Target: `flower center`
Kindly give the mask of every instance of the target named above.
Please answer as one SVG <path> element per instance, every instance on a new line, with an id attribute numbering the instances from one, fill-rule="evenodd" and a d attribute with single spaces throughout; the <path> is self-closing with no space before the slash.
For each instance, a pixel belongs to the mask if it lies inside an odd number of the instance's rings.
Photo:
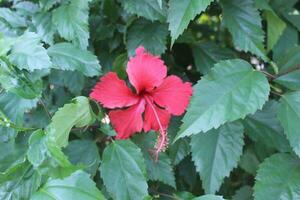
<path id="1" fill-rule="evenodd" d="M 154 151 L 155 157 L 155 161 L 159 160 L 158 159 L 158 154 L 166 149 L 166 148 L 168 144 L 167 132 L 166 131 L 163 127 L 157 112 L 153 104 L 154 102 L 149 98 L 152 98 L 148 95 L 144 95 L 144 97 L 147 103 L 150 107 L 154 114 L 156 120 L 159 126 L 159 133 L 156 144 Z"/>

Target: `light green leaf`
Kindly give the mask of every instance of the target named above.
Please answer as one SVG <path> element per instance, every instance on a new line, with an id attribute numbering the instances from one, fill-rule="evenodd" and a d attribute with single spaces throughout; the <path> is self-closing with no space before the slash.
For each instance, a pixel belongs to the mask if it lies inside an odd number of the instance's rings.
<path id="1" fill-rule="evenodd" d="M 278 112 L 278 118 L 282 125 L 284 129 L 284 133 L 285 133 L 289 141 L 291 146 L 298 156 L 300 156 L 300 136 L 298 133 L 300 129 L 300 122 L 299 124 L 300 118 L 300 91 L 298 91 L 294 92 L 288 93 L 282 96 L 280 100 L 280 106 Z"/>
<path id="2" fill-rule="evenodd" d="M 244 117 L 248 114 L 254 113 L 257 109 L 261 109 L 263 105 L 268 98 L 269 92 L 269 85 L 265 76 L 260 72 L 253 70 L 250 64 L 245 61 L 237 59 L 218 62 L 208 75 L 204 76 L 194 87 L 194 93 L 189 107 L 183 119 L 183 123 L 177 136 L 176 139 L 201 132 L 205 132 L 213 128 L 217 128 L 218 127 L 226 122 L 230 122 Z"/>
<path id="3" fill-rule="evenodd" d="M 49 179 L 38 192 L 35 193 L 31 199 L 32 200 L 62 200 L 60 199 L 69 200 L 105 200 L 105 199 L 101 192 L 97 188 L 95 183 L 89 178 L 89 174 L 81 171 L 77 171 L 70 176 L 63 179 Z"/>
<path id="4" fill-rule="evenodd" d="M 283 133 L 283 129 L 280 124 L 276 116 L 279 105 L 278 102 L 272 100 L 266 103 L 261 111 L 257 111 L 254 115 L 248 115 L 245 120 L 242 121 L 246 132 L 251 139 L 256 142 L 260 142 L 267 146 L 272 148 L 276 148 L 277 150 L 282 152 L 286 152 L 290 150 L 289 144 L 284 134 Z"/>
<path id="5" fill-rule="evenodd" d="M 300 70 L 297 70 L 293 71 L 278 77 L 278 78 L 275 79 L 275 83 L 276 82 L 284 86 L 289 89 L 294 90 L 300 90 Z"/>
<path id="6" fill-rule="evenodd" d="M 152 22 L 145 20 L 142 19 L 135 21 L 129 29 L 127 35 L 127 44 L 128 54 L 131 56 L 135 54 L 135 49 L 140 46 L 144 46 L 147 50 L 156 55 L 161 55 L 159 54 L 165 53 L 164 52 L 166 48 L 166 41 L 168 33 L 167 27 L 166 24 L 162 24 L 158 22 Z"/>
<path id="7" fill-rule="evenodd" d="M 92 175 L 93 177 L 98 169 L 100 161 L 100 156 L 99 154 L 97 145 L 93 141 L 87 140 L 72 140 L 64 150 L 64 152 L 69 159 L 72 164 L 77 165 L 81 165 L 84 167 L 85 171 Z"/>
<path id="8" fill-rule="evenodd" d="M 230 50 L 226 48 L 223 48 L 216 44 L 211 42 L 203 42 L 193 46 L 193 55 L 197 69 L 200 72 L 205 75 L 205 74 L 209 73 L 210 69 L 214 66 L 214 64 L 222 60 L 230 59 L 236 57 L 234 53 Z"/>
<path id="9" fill-rule="evenodd" d="M 165 21 L 167 13 L 167 10 L 166 3 L 161 4 L 162 6 L 156 1 L 158 0 L 121 0 L 121 2 L 125 10 L 129 13 L 136 14 L 136 15 L 144 17 L 152 21 L 154 20 Z"/>
<path id="10" fill-rule="evenodd" d="M 37 33 L 42 40 L 47 43 L 52 45 L 53 43 L 54 35 L 56 30 L 52 22 L 52 14 L 49 12 L 42 12 L 35 14 L 32 18 L 32 22 L 36 29 Z"/>
<path id="11" fill-rule="evenodd" d="M 276 154 L 268 158 L 261 164 L 257 174 L 254 189 L 254 200 L 273 200 L 275 199 L 280 200 L 294 200 L 300 198 L 300 160 L 294 156 L 289 154 L 285 154 L 281 153 L 282 154 Z"/>
<path id="12" fill-rule="evenodd" d="M 280 19 L 276 14 L 275 12 L 271 11 L 265 11 L 265 15 L 267 22 L 267 50 L 270 51 L 274 46 L 277 42 L 283 32 L 286 27 L 286 26 L 285 22 Z"/>
<path id="13" fill-rule="evenodd" d="M 251 0 L 221 0 L 221 3 L 223 11 L 223 23 L 228 29 L 232 36 L 233 42 L 236 47 L 244 51 L 248 52 L 248 51 L 260 57 L 265 60 L 268 59 L 266 58 L 263 46 L 264 34 L 262 30 L 261 19 L 258 11 L 254 7 L 254 2 Z"/>
<path id="14" fill-rule="evenodd" d="M 234 122 L 235 123 L 226 124 L 217 129 L 211 130 L 205 133 L 201 133 L 192 137 L 191 140 L 191 147 L 192 157 L 195 164 L 196 168 L 200 175 L 205 193 L 209 194 L 213 194 L 218 191 L 222 183 L 224 178 L 228 176 L 233 168 L 237 166 L 239 159 L 242 154 L 243 147 L 244 143 L 243 138 L 243 127 L 240 123 Z"/>
<path id="15" fill-rule="evenodd" d="M 101 67 L 97 58 L 97 57 L 90 52 L 86 50 L 82 50 L 77 48 L 71 44 L 69 43 L 59 43 L 52 46 L 47 50 L 49 55 L 50 56 L 55 68 L 64 70 L 68 70 L 72 71 L 77 70 L 87 76 L 98 76 L 101 72 Z"/>
<path id="16" fill-rule="evenodd" d="M 20 16 L 17 12 L 13 11 L 12 10 L 8 8 L 2 8 L 4 7 L 0 8 L 0 18 L 2 18 L 4 20 L 10 25 L 15 28 L 20 27 L 24 27 L 26 26 L 26 22 L 25 18 Z"/>
<path id="17" fill-rule="evenodd" d="M 129 140 L 118 140 L 113 142 L 108 146 L 104 150 L 102 158 L 103 159 L 100 168 L 100 172 L 107 190 L 111 194 L 112 198 L 118 200 L 141 199 L 145 198 L 148 194 L 147 189 L 148 188 L 146 180 L 146 171 L 143 158 L 142 153 L 138 147 L 133 143 Z M 113 174 L 115 178 L 110 177 Z"/>
<path id="18" fill-rule="evenodd" d="M 67 146 L 68 142 L 69 134 L 73 126 L 79 127 L 83 127 L 88 125 L 94 122 L 94 118 L 89 102 L 88 98 L 80 96 L 72 100 L 72 103 L 66 104 L 56 112 L 52 119 L 52 121 L 46 129 L 49 139 L 55 143 L 59 147 L 63 147 Z"/>
<path id="19" fill-rule="evenodd" d="M 222 196 L 220 196 L 208 194 L 209 195 L 206 195 L 194 198 L 191 200 L 224 200 Z"/>
<path id="20" fill-rule="evenodd" d="M 180 163 L 190 152 L 189 140 L 186 138 L 182 138 L 175 143 L 171 145 L 170 144 L 169 151 L 169 155 L 174 165 L 176 165 Z"/>
<path id="21" fill-rule="evenodd" d="M 213 0 L 183 0 L 185 1 L 179 0 L 170 0 L 169 3 L 168 19 L 167 20 L 169 23 L 169 29 L 171 32 L 171 42 L 173 45 L 175 41 L 182 33 L 188 26 L 189 22 L 195 18 L 197 14 L 199 14 L 203 11 L 210 5 Z"/>
<path id="22" fill-rule="evenodd" d="M 10 61 L 20 69 L 25 69 L 29 71 L 32 71 L 38 69 L 46 69 L 50 67 L 51 65 L 50 59 L 45 48 L 44 48 L 40 42 L 40 39 L 38 35 L 32 32 L 26 32 L 21 36 L 19 37 L 15 43 L 12 48 L 11 54 L 8 57 Z"/>
<path id="23" fill-rule="evenodd" d="M 56 26 L 60 36 L 67 40 L 72 41 L 74 44 L 82 49 L 86 49 L 88 45 L 89 33 L 88 23 L 89 9 L 88 5 L 91 0 L 73 0 L 68 4 L 62 5 L 53 12 L 53 19 L 52 17 L 53 22 Z"/>

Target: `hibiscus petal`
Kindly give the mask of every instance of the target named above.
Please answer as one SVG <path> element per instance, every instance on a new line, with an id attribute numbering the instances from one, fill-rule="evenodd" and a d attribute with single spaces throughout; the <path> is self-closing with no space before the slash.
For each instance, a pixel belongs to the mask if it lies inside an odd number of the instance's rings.
<path id="1" fill-rule="evenodd" d="M 136 55 L 135 57 L 131 57 L 128 63 L 127 68 L 127 72 L 129 79 L 130 83 L 134 86 L 137 92 L 138 93 L 144 90 L 150 91 L 152 89 L 156 86 L 160 85 L 167 74 L 167 69 L 163 62 L 158 56 L 154 56 L 151 54 L 145 51 L 144 47 L 140 47 L 136 49 Z"/>
<path id="2" fill-rule="evenodd" d="M 141 132 L 141 131 L 143 127 L 143 122 L 142 113 L 144 112 L 145 108 L 145 101 L 142 99 L 136 104 L 124 110 L 114 110 L 109 112 L 109 117 L 113 126 L 117 133 L 116 138 L 119 139 L 125 139 L 137 132 Z"/>
<path id="3" fill-rule="evenodd" d="M 117 74 L 113 72 L 110 72 L 103 76 L 100 80 L 95 86 L 93 90 L 90 95 L 91 98 L 101 103 L 104 107 L 109 108 L 114 108 L 121 107 L 130 106 L 137 103 L 139 99 L 133 92 L 129 89 L 124 81 L 118 78 Z"/>
<path id="4" fill-rule="evenodd" d="M 167 110 L 162 109 L 155 105 L 152 101 L 148 99 L 146 102 L 146 104 L 144 116 L 144 124 L 143 128 L 145 132 L 148 132 L 150 130 L 160 131 L 160 127 L 158 121 L 161 123 L 163 130 L 167 129 L 170 119 L 170 115 Z"/>
<path id="5" fill-rule="evenodd" d="M 168 76 L 163 82 L 163 83 L 151 92 L 152 96 L 154 100 L 159 106 L 164 107 L 172 114 L 176 115 L 180 115 L 183 114 L 189 103 L 190 98 L 192 94 L 192 87 L 191 83 L 188 82 L 184 83 L 182 81 L 179 77 L 172 75 L 173 76 Z"/>

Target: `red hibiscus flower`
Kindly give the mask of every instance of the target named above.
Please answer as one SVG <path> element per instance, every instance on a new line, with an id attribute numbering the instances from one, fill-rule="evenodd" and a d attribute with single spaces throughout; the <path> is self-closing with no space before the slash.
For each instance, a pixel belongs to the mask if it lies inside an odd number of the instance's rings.
<path id="1" fill-rule="evenodd" d="M 103 76 L 94 88 L 90 95 L 91 98 L 101 103 L 105 108 L 112 109 L 108 114 L 112 124 L 117 133 L 116 139 L 125 139 L 138 132 L 153 130 L 158 131 L 159 133 L 155 150 L 156 155 L 165 149 L 168 142 L 166 129 L 169 123 L 171 114 L 175 115 L 179 115 L 183 114 L 189 102 L 192 92 L 191 82 L 183 83 L 179 77 L 172 75 L 167 77 L 167 69 L 163 62 L 158 56 L 154 56 L 146 51 L 143 47 L 136 48 L 136 56 L 130 58 L 127 67 L 127 72 L 130 82 L 135 89 L 135 93 L 127 86 L 125 81 L 118 78 L 117 73 L 110 72 Z"/>

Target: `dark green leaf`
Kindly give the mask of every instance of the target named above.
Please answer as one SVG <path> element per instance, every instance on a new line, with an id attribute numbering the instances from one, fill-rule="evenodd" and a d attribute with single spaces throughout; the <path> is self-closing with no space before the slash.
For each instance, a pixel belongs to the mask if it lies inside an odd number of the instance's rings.
<path id="1" fill-rule="evenodd" d="M 209 73 L 210 69 L 214 66 L 214 64 L 222 60 L 231 59 L 229 58 L 234 58 L 235 56 L 234 52 L 226 48 L 223 48 L 216 44 L 211 42 L 202 42 L 204 43 L 200 43 L 193 47 L 193 55 L 195 62 L 196 68 L 197 66 L 198 71 L 205 75 L 205 74 Z"/>
<path id="2" fill-rule="evenodd" d="M 204 11 L 213 0 L 201 0 L 203 1 L 195 0 L 170 0 L 169 5 L 168 19 L 167 20 L 169 23 L 169 29 L 171 32 L 171 38 L 172 42 L 170 43 L 174 44 L 175 41 L 183 32 L 187 27 L 190 21 L 194 19 L 195 18 L 197 14 L 199 14 L 203 11 Z"/>
<path id="3" fill-rule="evenodd" d="M 287 74 L 285 74 L 279 77 L 274 81 L 284 86 L 289 89 L 294 90 L 300 90 L 300 70 L 296 70 L 291 72 Z"/>
<path id="4" fill-rule="evenodd" d="M 157 1 L 158 0 L 121 0 L 122 5 L 123 5 L 125 10 L 129 13 L 136 14 L 136 15 L 144 17 L 152 21 L 154 20 L 165 21 L 166 17 L 167 11 L 166 3 L 164 2 L 160 8 L 160 6 Z"/>
<path id="5" fill-rule="evenodd" d="M 232 199 L 233 200 L 253 200 L 253 189 L 249 186 L 244 186 L 242 187 L 238 190 L 236 192 Z"/>
<path id="6" fill-rule="evenodd" d="M 64 150 L 64 152 L 71 162 L 72 164 L 77 165 L 81 165 L 84 167 L 85 171 L 94 176 L 95 175 L 97 170 L 98 170 L 98 166 L 100 162 L 100 157 L 97 146 L 94 141 L 84 140 L 72 140 Z"/>
<path id="7" fill-rule="evenodd" d="M 53 12 L 53 17 L 52 19 L 54 24 L 55 24 L 60 35 L 62 37 L 69 41 L 72 41 L 74 44 L 82 49 L 86 49 L 88 45 L 89 34 L 88 23 L 89 9 L 88 5 L 91 0 L 73 0 L 68 4 L 62 5 Z"/>
<path id="8" fill-rule="evenodd" d="M 284 133 L 285 133 L 291 145 L 291 146 L 298 156 L 300 156 L 300 134 L 299 136 L 298 132 L 300 129 L 300 122 L 299 124 L 300 118 L 300 92 L 298 91 L 296 92 L 288 93 L 282 96 L 280 102 L 280 106 L 278 112 L 278 117 L 280 122 L 284 129 Z"/>
<path id="9" fill-rule="evenodd" d="M 102 158 L 103 158 L 100 169 L 101 176 L 107 189 L 113 198 L 117 200 L 142 199 L 148 195 L 147 188 L 148 188 L 146 180 L 146 171 L 143 158 L 142 153 L 138 147 L 133 143 L 129 140 L 119 140 L 113 142 L 108 146 L 104 150 Z M 113 174 L 115 178 L 112 178 L 112 174 Z"/>
<path id="10" fill-rule="evenodd" d="M 267 102 L 261 111 L 257 111 L 254 115 L 249 115 L 246 119 L 242 121 L 244 125 L 246 132 L 252 140 L 256 142 L 260 142 L 272 148 L 276 148 L 279 151 L 284 152 L 289 151 L 290 147 L 288 141 L 283 133 L 283 129 L 280 124 L 277 118 L 277 111 L 280 105 L 275 101 Z"/>
<path id="11" fill-rule="evenodd" d="M 59 43 L 52 46 L 47 50 L 49 55 L 51 58 L 55 68 L 63 70 L 68 70 L 72 71 L 76 70 L 82 73 L 87 76 L 97 76 L 99 75 L 101 71 L 101 67 L 97 58 L 97 57 L 90 52 L 88 51 L 79 49 L 69 43 Z"/>
<path id="12" fill-rule="evenodd" d="M 232 36 L 233 42 L 236 48 L 238 48 L 244 51 L 248 52 L 248 51 L 260 57 L 265 60 L 267 59 L 265 55 L 263 46 L 264 34 L 262 30 L 261 19 L 258 11 L 254 7 L 254 2 L 251 0 L 221 0 L 221 3 L 223 11 L 223 22 L 230 32 Z"/>
<path id="13" fill-rule="evenodd" d="M 205 133 L 201 133 L 192 137 L 191 140 L 191 147 L 192 157 L 195 164 L 196 168 L 199 173 L 203 183 L 203 187 L 206 193 L 214 194 L 217 190 L 218 191 L 225 177 L 229 176 L 230 171 L 237 166 L 239 159 L 242 154 L 243 144 L 244 146 L 243 135 L 243 127 L 240 123 L 234 122 L 235 123 L 226 124 L 217 129 L 211 130 Z"/>
<path id="14" fill-rule="evenodd" d="M 168 32 L 166 24 L 162 24 L 158 22 L 152 22 L 145 20 L 141 19 L 136 21 L 135 21 L 129 29 L 127 35 L 127 45 L 128 53 L 130 56 L 134 55 L 135 51 L 136 48 L 142 45 L 143 46 L 149 51 L 156 55 L 161 55 L 159 54 L 165 53 L 164 52 L 166 48 L 166 40 L 168 33 Z"/>
<path id="15" fill-rule="evenodd" d="M 194 86 L 194 93 L 189 107 L 186 114 L 183 119 L 183 123 L 177 136 L 177 139 L 182 137 L 187 136 L 201 132 L 205 132 L 213 128 L 217 128 L 218 127 L 226 122 L 230 122 L 240 118 L 244 118 L 247 114 L 254 113 L 257 109 L 261 109 L 263 105 L 268 98 L 269 92 L 269 85 L 265 76 L 261 73 L 252 69 L 250 64 L 245 61 L 238 59 L 223 61 L 216 64 L 209 74 L 205 76 Z"/>
<path id="16" fill-rule="evenodd" d="M 272 200 L 276 199 L 285 200 L 294 200 L 300 198 L 300 160 L 294 156 L 287 154 L 276 154 L 268 158 L 261 164 L 256 177 L 256 182 L 254 188 L 254 196 L 255 200 Z"/>

